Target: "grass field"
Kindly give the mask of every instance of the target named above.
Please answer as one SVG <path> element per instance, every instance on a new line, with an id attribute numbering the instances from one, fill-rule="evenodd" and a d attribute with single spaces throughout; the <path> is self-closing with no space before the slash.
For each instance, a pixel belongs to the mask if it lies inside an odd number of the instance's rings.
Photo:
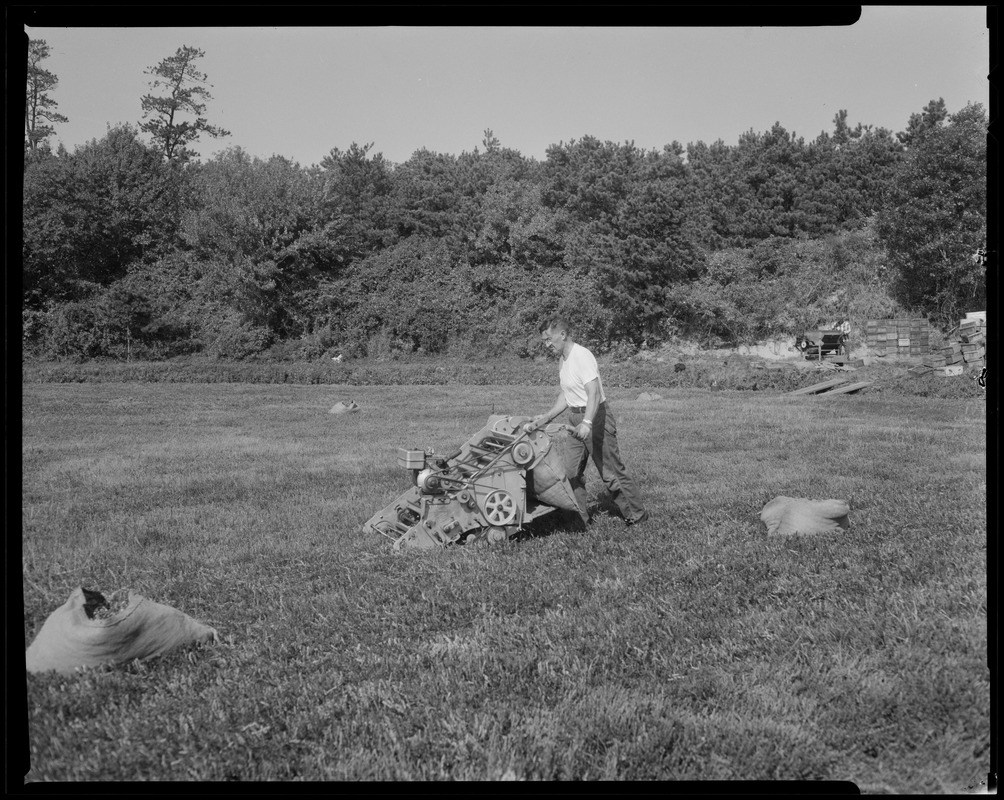
<path id="1" fill-rule="evenodd" d="M 397 780 L 439 779 L 843 780 L 867 792 L 964 792 L 988 775 L 990 742 L 987 616 L 986 407 L 982 397 L 955 400 L 885 395 L 820 398 L 692 389 L 668 390 L 661 401 L 639 403 L 637 389 L 608 391 L 618 417 L 625 460 L 645 491 L 654 519 L 633 529 L 607 513 L 594 471 L 587 473 L 600 516 L 584 534 L 549 525 L 534 536 L 496 546 L 395 554 L 386 539 L 360 533 L 361 524 L 408 486 L 408 473 L 396 466 L 397 446 L 453 450 L 495 413 L 538 414 L 553 400 L 553 387 L 83 383 L 23 385 L 22 531 L 25 645 L 77 585 L 109 592 L 127 586 L 218 628 L 222 643 L 145 662 L 87 670 L 71 677 L 27 675 L 30 781 Z M 768 538 L 757 515 L 778 494 L 849 500 L 851 529 L 842 535 Z M 328 416 L 333 403 L 352 398 L 362 407 L 356 415 Z"/>

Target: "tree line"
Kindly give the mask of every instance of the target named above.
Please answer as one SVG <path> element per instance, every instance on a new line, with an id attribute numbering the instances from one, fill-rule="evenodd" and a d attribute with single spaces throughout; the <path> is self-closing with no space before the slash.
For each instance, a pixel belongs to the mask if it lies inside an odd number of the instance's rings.
<path id="1" fill-rule="evenodd" d="M 848 123 L 847 110 L 836 114 L 833 129 L 808 142 L 777 123 L 767 132 L 747 131 L 735 145 L 675 142 L 655 151 L 589 137 L 551 145 L 542 161 L 526 158 L 486 131 L 481 146 L 456 156 L 420 149 L 402 164 L 390 163 L 368 143 L 333 149 L 319 164 L 304 167 L 280 155 L 261 160 L 233 146 L 202 163 L 190 147 L 200 137 L 229 135 L 206 121 L 207 79 L 195 66 L 204 53 L 186 46 L 148 71 L 152 79 L 139 125 L 119 125 L 71 152 L 47 146 L 55 125 L 65 121 L 51 95 L 59 80 L 41 67 L 48 52 L 45 42 L 32 42 L 29 55 L 23 200 L 22 320 L 25 351 L 46 358 L 162 358 L 192 353 L 239 359 L 374 355 L 387 352 L 531 354 L 540 317 L 563 312 L 576 319 L 582 336 L 600 350 L 649 346 L 677 336 L 736 343 L 791 334 L 836 317 L 861 321 L 903 312 L 924 313 L 946 328 L 964 311 L 985 308 L 985 260 L 974 256 L 986 244 L 986 111 L 976 103 L 950 114 L 942 100 L 933 100 L 899 132 Z"/>

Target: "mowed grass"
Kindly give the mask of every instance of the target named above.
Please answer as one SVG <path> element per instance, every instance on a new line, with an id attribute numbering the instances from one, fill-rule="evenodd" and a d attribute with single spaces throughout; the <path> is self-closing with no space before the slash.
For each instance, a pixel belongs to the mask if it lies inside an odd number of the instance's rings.
<path id="1" fill-rule="evenodd" d="M 626 462 L 645 492 L 654 519 L 631 529 L 609 512 L 593 467 L 588 474 L 598 521 L 579 534 L 545 517 L 536 535 L 499 545 L 395 554 L 386 539 L 361 533 L 361 524 L 408 487 L 409 474 L 395 465 L 398 446 L 453 452 L 494 413 L 533 414 L 548 408 L 555 389 L 540 387 L 105 384 L 23 385 L 22 532 L 25 645 L 77 585 L 109 592 L 127 586 L 218 628 L 222 643 L 144 663 L 26 678 L 32 781 L 160 780 L 843 780 L 869 792 L 958 792 L 987 776 L 990 738 L 987 651 L 985 401 L 853 396 L 822 398 L 694 390 L 667 391 L 662 401 L 638 402 L 638 389 L 610 391 Z M 758 516 L 763 504 L 778 495 L 849 500 L 851 529 L 840 535 L 768 538 Z M 362 408 L 356 415 L 329 416 L 333 403 L 353 398 Z"/>

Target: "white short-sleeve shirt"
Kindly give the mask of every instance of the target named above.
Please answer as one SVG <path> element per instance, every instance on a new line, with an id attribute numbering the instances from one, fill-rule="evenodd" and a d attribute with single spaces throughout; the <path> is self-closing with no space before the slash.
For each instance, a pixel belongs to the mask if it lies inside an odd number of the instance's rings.
<path id="1" fill-rule="evenodd" d="M 598 365 L 594 356 L 588 349 L 574 342 L 568 354 L 562 359 L 559 374 L 560 385 L 567 405 L 573 407 L 584 407 L 588 399 L 585 386 L 590 380 L 599 379 Z M 599 402 L 605 402 L 605 396 L 601 381 L 599 381 Z"/>

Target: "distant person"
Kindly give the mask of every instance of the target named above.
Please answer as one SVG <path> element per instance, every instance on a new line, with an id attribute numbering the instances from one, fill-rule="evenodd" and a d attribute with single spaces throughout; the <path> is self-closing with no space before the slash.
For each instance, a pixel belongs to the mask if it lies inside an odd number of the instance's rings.
<path id="1" fill-rule="evenodd" d="M 584 472 L 591 457 L 614 502 L 628 525 L 644 522 L 649 516 L 634 481 L 628 476 L 619 452 L 615 418 L 606 401 L 595 357 L 589 350 L 574 341 L 569 324 L 561 316 L 544 321 L 540 328 L 542 342 L 549 351 L 560 356 L 559 379 L 561 390 L 551 409 L 545 414 L 537 415 L 525 428 L 531 432 L 547 424 L 567 409 L 570 413 L 570 422 L 574 429 L 565 452 L 567 473 L 576 498 L 583 523 L 589 522 Z"/>

